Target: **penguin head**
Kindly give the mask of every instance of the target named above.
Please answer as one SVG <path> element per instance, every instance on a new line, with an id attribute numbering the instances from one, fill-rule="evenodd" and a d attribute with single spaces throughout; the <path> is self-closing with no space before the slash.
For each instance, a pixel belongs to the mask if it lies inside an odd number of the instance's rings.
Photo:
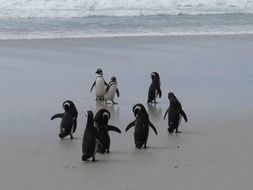
<path id="1" fill-rule="evenodd" d="M 103 72 L 101 68 L 98 68 L 96 72 L 96 74 L 101 75 L 103 75 Z"/>
<path id="2" fill-rule="evenodd" d="M 154 79 L 160 80 L 159 74 L 156 72 L 152 72 L 151 75 L 152 80 L 156 80 Z"/>
<path id="3" fill-rule="evenodd" d="M 168 98 L 171 102 L 172 101 L 176 100 L 177 102 L 177 99 L 175 95 L 173 94 L 175 93 L 169 92 L 168 94 Z"/>
<path id="4" fill-rule="evenodd" d="M 63 102 L 63 108 L 65 111 L 66 112 L 67 112 L 72 109 L 72 110 L 75 109 L 76 109 L 74 104 L 71 100 L 67 100 Z"/>
<path id="5" fill-rule="evenodd" d="M 134 105 L 132 110 L 134 114 L 134 115 L 136 118 L 143 109 L 145 107 L 141 104 L 138 104 Z"/>
<path id="6" fill-rule="evenodd" d="M 70 109 L 71 104 L 67 101 L 66 100 L 63 104 L 63 109 L 66 111 L 64 112 L 68 112 Z"/>
<path id="7" fill-rule="evenodd" d="M 110 112 L 106 110 L 107 111 L 104 111 L 103 115 L 103 119 L 107 121 L 110 119 Z"/>
<path id="8" fill-rule="evenodd" d="M 114 76 L 112 76 L 111 79 L 112 82 L 116 82 L 116 77 Z"/>
<path id="9" fill-rule="evenodd" d="M 94 121 L 97 123 L 107 123 L 110 118 L 110 112 L 106 109 L 102 109 L 98 111 L 95 116 Z"/>

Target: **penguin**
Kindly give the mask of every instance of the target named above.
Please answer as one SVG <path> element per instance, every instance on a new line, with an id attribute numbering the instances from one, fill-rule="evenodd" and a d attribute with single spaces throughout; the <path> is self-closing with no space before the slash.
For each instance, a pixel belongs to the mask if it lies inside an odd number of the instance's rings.
<path id="1" fill-rule="evenodd" d="M 82 161 L 86 161 L 91 158 L 92 158 L 92 161 L 95 161 L 95 155 L 97 151 L 98 145 L 98 144 L 103 142 L 97 128 L 94 125 L 93 111 L 87 111 L 86 113 L 87 121 L 86 128 L 84 132 L 82 144 Z"/>
<path id="2" fill-rule="evenodd" d="M 170 102 L 170 104 L 168 108 L 165 113 L 164 117 L 164 121 L 165 120 L 168 113 L 168 131 L 169 133 L 173 133 L 175 129 L 176 130 L 175 132 L 177 133 L 181 133 L 178 130 L 179 124 L 180 126 L 181 118 L 183 117 L 186 123 L 188 121 L 187 117 L 183 109 L 182 108 L 181 104 L 178 100 L 174 94 L 175 93 L 169 92 L 168 94 L 168 98 Z"/>
<path id="3" fill-rule="evenodd" d="M 160 88 L 161 85 L 160 80 L 159 74 L 156 72 L 152 72 L 151 75 L 152 82 L 149 88 L 148 94 L 148 98 L 147 102 L 149 103 L 153 103 L 153 101 L 156 105 L 156 99 L 158 95 L 160 99 L 162 95 L 162 92 Z"/>
<path id="4" fill-rule="evenodd" d="M 101 68 L 98 68 L 96 72 L 97 76 L 95 81 L 92 86 L 90 90 L 91 93 L 92 91 L 94 86 L 95 86 L 96 94 L 96 100 L 104 100 L 104 96 L 106 92 L 106 88 L 108 85 L 105 81 L 103 76 L 103 72 Z"/>
<path id="5" fill-rule="evenodd" d="M 134 136 L 135 144 L 136 148 L 141 149 L 143 146 L 143 148 L 147 148 L 147 145 L 146 147 L 149 131 L 149 126 L 153 129 L 156 135 L 157 135 L 157 131 L 154 125 L 150 122 L 148 114 L 143 104 L 137 104 L 135 105 L 134 105 L 132 110 L 136 119 L 132 122 L 126 127 L 126 131 L 128 131 L 131 127 L 135 126 Z"/>
<path id="6" fill-rule="evenodd" d="M 74 104 L 71 100 L 66 100 L 62 105 L 65 112 L 63 113 L 59 113 L 52 116 L 51 119 L 52 120 L 56 118 L 62 118 L 62 120 L 60 126 L 60 132 L 59 137 L 62 139 L 67 136 L 70 135 L 71 139 L 73 139 L 73 133 L 76 131 L 77 123 L 78 112 L 75 105 Z"/>
<path id="7" fill-rule="evenodd" d="M 120 94 L 118 89 L 117 86 L 117 81 L 115 76 L 114 76 L 111 78 L 111 82 L 110 80 L 109 84 L 106 89 L 106 94 L 104 95 L 104 99 L 106 103 L 110 100 L 113 103 L 111 104 L 116 104 L 118 103 L 114 102 L 114 98 L 116 93 L 118 98 Z"/>
<path id="8" fill-rule="evenodd" d="M 110 151 L 110 137 L 108 131 L 114 131 L 120 133 L 121 133 L 121 130 L 118 128 L 114 126 L 110 125 L 108 125 L 108 122 L 110 118 L 110 112 L 106 109 L 100 109 L 96 114 L 94 120 L 94 124 L 98 130 L 100 135 L 102 139 L 104 144 L 98 146 L 98 152 L 102 153 L 102 154 L 106 152 L 109 153 Z"/>

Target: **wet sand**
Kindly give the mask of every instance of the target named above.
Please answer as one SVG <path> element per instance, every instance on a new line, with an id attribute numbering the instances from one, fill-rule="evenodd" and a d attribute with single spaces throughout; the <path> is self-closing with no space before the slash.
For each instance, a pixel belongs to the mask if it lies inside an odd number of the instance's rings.
<path id="1" fill-rule="evenodd" d="M 226 36 L 130 37 L 82 39 L 28 40 L 10 40 L 0 41 L 0 66 L 1 104 L 0 119 L 1 123 L 0 164 L 0 184 L 3 189 L 90 189 L 126 189 L 130 190 L 143 189 L 147 190 L 152 189 L 193 189 L 250 189 L 253 172 L 252 124 L 253 108 L 251 101 L 253 94 L 253 53 L 253 35 Z M 86 122 L 85 113 L 88 109 L 95 111 L 103 107 L 107 108 L 113 114 L 110 123 L 122 129 L 122 135 L 111 132 L 111 154 L 96 154 L 97 162 L 81 162 L 82 137 Z M 131 108 L 135 103 L 143 103 L 149 112 L 150 119 L 159 131 L 157 137 L 151 129 L 148 141 L 149 148 L 145 150 L 135 150 L 132 129 L 125 133 L 125 128 L 134 118 Z M 114 100 L 120 104 L 114 106 L 96 102 L 94 93 L 88 92 L 95 79 L 95 72 L 98 67 L 103 68 L 105 80 L 109 82 L 112 75 L 117 77 L 120 96 Z M 60 120 L 49 121 L 51 116 L 62 111 L 61 103 L 68 99 L 73 100 L 79 112 L 78 127 L 73 141 L 69 139 L 60 140 L 58 136 Z M 168 105 L 167 92 L 173 91 L 180 101 L 189 119 L 188 123 L 182 122 L 180 129 L 183 133 L 176 135 L 167 135 L 167 121 L 162 120 Z M 160 74 L 163 96 L 154 107 L 146 105 L 148 88 L 151 81 L 150 74 L 155 70 Z"/>

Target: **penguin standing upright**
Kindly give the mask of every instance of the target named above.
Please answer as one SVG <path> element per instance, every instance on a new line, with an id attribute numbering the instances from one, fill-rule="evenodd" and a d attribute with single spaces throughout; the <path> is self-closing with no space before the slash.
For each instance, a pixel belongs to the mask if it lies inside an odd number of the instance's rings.
<path id="1" fill-rule="evenodd" d="M 160 88 L 161 85 L 160 80 L 159 74 L 156 72 L 152 72 L 151 75 L 152 82 L 149 88 L 148 94 L 148 98 L 147 102 L 150 103 L 154 103 L 152 102 L 156 103 L 156 99 L 158 95 L 160 99 L 162 95 L 162 92 Z"/>
<path id="2" fill-rule="evenodd" d="M 153 129 L 156 135 L 157 135 L 157 131 L 154 125 L 150 122 L 148 114 L 143 104 L 136 104 L 133 108 L 133 112 L 136 119 L 127 126 L 126 131 L 128 131 L 131 127 L 135 126 L 134 137 L 136 148 L 141 149 L 142 147 L 147 148 L 147 145 L 146 147 L 149 131 L 149 126 Z"/>
<path id="3" fill-rule="evenodd" d="M 106 104 L 109 99 L 113 104 L 117 104 L 118 103 L 114 102 L 114 98 L 116 93 L 118 98 L 120 94 L 119 95 L 119 91 L 117 87 L 117 81 L 115 76 L 114 75 L 111 79 L 111 82 L 110 80 L 109 84 L 106 89 L 106 94 L 104 95 L 104 99 L 106 102 Z"/>
<path id="4" fill-rule="evenodd" d="M 103 153 L 107 152 L 108 154 L 110 151 L 110 137 L 108 131 L 114 131 L 120 133 L 121 133 L 121 130 L 114 126 L 110 125 L 108 125 L 108 122 L 110 118 L 110 113 L 109 111 L 105 109 L 100 109 L 96 114 L 94 119 L 94 123 L 99 132 L 104 144 L 98 146 L 98 152 Z"/>
<path id="5" fill-rule="evenodd" d="M 106 92 L 106 88 L 108 85 L 105 81 L 103 76 L 103 72 L 101 68 L 98 68 L 96 72 L 97 76 L 95 81 L 92 86 L 90 90 L 91 93 L 92 91 L 94 86 L 95 86 L 96 94 L 96 100 L 103 100 L 104 98 L 104 96 Z"/>
<path id="6" fill-rule="evenodd" d="M 52 120 L 56 118 L 62 118 L 62 120 L 60 126 L 60 132 L 59 136 L 61 139 L 69 135 L 70 135 L 71 139 L 73 139 L 73 133 L 76 131 L 77 123 L 78 112 L 75 105 L 74 104 L 71 100 L 66 100 L 68 101 L 63 102 L 63 108 L 65 111 L 64 113 L 60 113 L 56 114 L 55 115 L 51 117 L 51 121 Z"/>
<path id="7" fill-rule="evenodd" d="M 85 161 L 91 158 L 92 158 L 92 161 L 95 161 L 95 154 L 96 154 L 99 142 L 100 140 L 101 144 L 103 142 L 101 138 L 97 128 L 94 125 L 93 111 L 87 111 L 86 115 L 87 117 L 87 121 L 86 128 L 84 132 L 82 146 L 82 161 Z"/>
<path id="8" fill-rule="evenodd" d="M 173 133 L 175 129 L 177 134 L 181 132 L 177 130 L 179 126 L 181 121 L 181 117 L 183 117 L 186 123 L 188 119 L 183 109 L 182 108 L 181 104 L 176 97 L 172 92 L 169 92 L 168 94 L 168 98 L 170 102 L 170 104 L 168 108 L 165 113 L 164 117 L 164 121 L 168 113 L 168 127 L 169 125 L 168 131 L 169 133 Z"/>

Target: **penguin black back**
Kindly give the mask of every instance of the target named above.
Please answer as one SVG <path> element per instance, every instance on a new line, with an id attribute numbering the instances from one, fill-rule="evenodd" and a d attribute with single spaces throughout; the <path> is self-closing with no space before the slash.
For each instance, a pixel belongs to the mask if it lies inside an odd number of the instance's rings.
<path id="1" fill-rule="evenodd" d="M 177 134 L 178 132 L 179 134 L 178 128 L 180 124 L 181 118 L 182 116 L 184 119 L 186 123 L 188 119 L 183 109 L 182 108 L 181 104 L 178 100 L 174 94 L 175 93 L 169 92 L 168 94 L 168 98 L 170 102 L 170 103 L 169 107 L 165 113 L 164 118 L 165 120 L 167 113 L 168 115 L 168 132 L 171 133 L 173 133 L 175 129 Z"/>
<path id="2" fill-rule="evenodd" d="M 147 148 L 147 145 L 146 147 L 149 131 L 149 126 L 153 129 L 156 135 L 157 135 L 157 131 L 154 125 L 150 122 L 148 114 L 143 104 L 138 104 L 134 105 L 132 110 L 136 119 L 127 126 L 126 131 L 128 131 L 131 127 L 135 126 L 134 136 L 135 144 L 136 148 L 137 148 L 141 149 L 142 147 Z"/>
<path id="3" fill-rule="evenodd" d="M 156 99 L 158 95 L 160 99 L 162 95 L 162 92 L 160 88 L 161 84 L 160 81 L 160 77 L 158 73 L 156 72 L 152 72 L 151 75 L 152 82 L 149 88 L 148 94 L 148 98 L 147 102 L 150 103 L 154 103 L 152 102 L 156 103 Z"/>
<path id="4" fill-rule="evenodd" d="M 87 121 L 86 128 L 84 132 L 82 146 L 82 160 L 85 161 L 91 158 L 92 158 L 92 161 L 95 161 L 95 156 L 97 149 L 99 141 L 101 141 L 101 138 L 98 132 L 97 127 L 96 129 L 94 125 L 93 112 L 91 111 L 87 111 L 86 115 L 87 117 Z"/>

